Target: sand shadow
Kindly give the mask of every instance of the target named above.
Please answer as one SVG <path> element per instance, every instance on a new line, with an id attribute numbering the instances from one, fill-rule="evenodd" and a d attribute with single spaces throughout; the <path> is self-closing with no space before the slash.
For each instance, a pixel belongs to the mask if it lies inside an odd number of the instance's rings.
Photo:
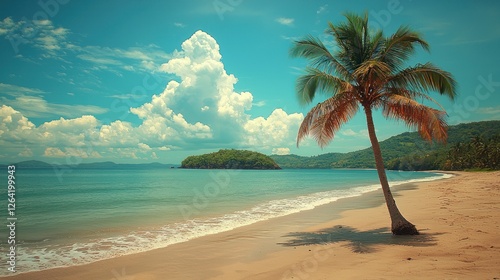
<path id="1" fill-rule="evenodd" d="M 388 228 L 382 228 L 365 231 L 360 231 L 354 228 L 346 226 L 337 226 L 314 232 L 298 232 L 290 233 L 284 236 L 292 239 L 278 244 L 285 246 L 301 246 L 347 242 L 344 246 L 350 248 L 353 252 L 360 253 L 371 253 L 376 251 L 375 245 L 381 244 L 423 247 L 436 245 L 435 236 L 441 233 L 434 233 L 430 234 L 422 233 L 416 236 L 394 236 Z"/>

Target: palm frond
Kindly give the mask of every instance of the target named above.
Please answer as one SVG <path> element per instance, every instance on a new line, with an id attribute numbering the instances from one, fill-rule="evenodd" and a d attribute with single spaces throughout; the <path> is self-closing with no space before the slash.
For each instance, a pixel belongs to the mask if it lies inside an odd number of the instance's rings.
<path id="1" fill-rule="evenodd" d="M 355 77 L 359 84 L 363 83 L 368 82 L 376 83 L 376 81 L 383 81 L 388 79 L 391 75 L 391 70 L 388 65 L 384 63 L 377 60 L 365 60 L 353 73 L 353 77 Z M 375 85 L 371 84 L 369 85 L 373 87 Z"/>
<path id="2" fill-rule="evenodd" d="M 315 139 L 320 147 L 324 147 L 333 139 L 335 134 L 343 124 L 350 120 L 357 112 L 359 108 L 358 104 L 352 93 L 353 92 L 342 92 L 313 107 L 304 119 L 299 129 L 297 140 L 297 147 L 304 136 L 311 134 Z"/>
<path id="3" fill-rule="evenodd" d="M 293 57 L 302 57 L 310 60 L 310 66 L 318 68 L 323 69 L 328 72 L 334 72 L 344 79 L 349 80 L 350 78 L 350 73 L 334 56 L 322 42 L 318 39 L 312 36 L 309 36 L 299 41 L 296 41 L 290 49 L 288 54 Z"/>
<path id="4" fill-rule="evenodd" d="M 414 100 L 417 99 L 427 100 L 436 105 L 443 111 L 445 111 L 444 107 L 433 98 L 427 94 L 403 88 L 386 88 L 383 93 L 380 94 L 380 98 L 384 98 L 388 95 L 400 95 Z"/>
<path id="5" fill-rule="evenodd" d="M 396 70 L 400 68 L 415 51 L 416 45 L 420 45 L 424 50 L 429 51 L 429 46 L 427 42 L 422 38 L 420 34 L 412 30 L 407 26 L 402 26 L 390 37 L 386 39 L 383 49 L 381 50 L 379 60 L 384 62 L 391 66 L 392 69 Z"/>
<path id="6" fill-rule="evenodd" d="M 296 90 L 299 101 L 301 105 L 309 104 L 314 99 L 315 95 L 319 92 L 328 93 L 328 95 L 333 96 L 338 92 L 346 91 L 352 88 L 351 84 L 337 77 L 324 72 L 319 70 L 315 68 L 307 67 L 305 75 L 301 76 L 297 79 Z"/>
<path id="7" fill-rule="evenodd" d="M 437 110 L 419 103 L 412 99 L 401 95 L 393 95 L 382 103 L 383 113 L 386 117 L 390 118 L 403 120 L 409 127 L 417 129 L 422 138 L 428 141 L 436 140 L 436 141 L 445 143 L 447 138 L 447 125 L 445 119 L 446 113 L 443 111 Z"/>
<path id="8" fill-rule="evenodd" d="M 408 88 L 413 90 L 426 92 L 434 90 L 448 97 L 453 100 L 456 95 L 456 82 L 451 74 L 434 66 L 430 62 L 419 66 L 407 68 L 399 72 L 386 82 L 389 87 L 404 88 Z"/>
<path id="9" fill-rule="evenodd" d="M 365 59 L 367 59 L 370 52 L 367 49 L 366 41 L 369 41 L 368 21 L 368 17 L 366 13 L 363 17 L 352 13 L 346 13 L 345 16 L 347 21 L 340 23 L 336 26 L 329 22 L 329 28 L 325 31 L 334 37 L 337 44 L 340 48 L 336 55 L 343 65 L 352 73 Z"/>
<path id="10" fill-rule="evenodd" d="M 409 127 L 416 128 L 424 139 L 446 142 L 447 134 L 446 113 L 441 105 L 427 94 L 434 91 L 454 99 L 456 95 L 457 83 L 451 74 L 429 63 L 403 69 L 411 56 L 420 47 L 429 52 L 429 45 L 419 33 L 406 26 L 401 26 L 392 36 L 386 37 L 381 30 L 370 30 L 368 13 L 361 15 L 346 13 L 346 21 L 336 24 L 328 23 L 327 34 L 332 36 L 336 45 L 335 52 L 331 51 L 317 38 L 310 36 L 300 41 L 295 42 L 290 51 L 291 56 L 306 58 L 309 62 L 304 75 L 297 78 L 296 91 L 300 103 L 309 104 L 319 92 L 329 95 L 328 99 L 314 107 L 306 116 L 300 127 L 297 138 L 297 145 L 307 135 L 312 135 L 321 147 L 331 141 L 341 125 L 354 116 L 361 106 L 372 109 L 381 109 L 385 117 L 403 120 Z M 428 101 L 436 104 L 441 110 L 426 106 Z M 422 100 L 426 105 L 420 103 L 415 100 Z"/>
<path id="11" fill-rule="evenodd" d="M 376 59 L 379 54 L 383 48 L 385 44 L 385 38 L 384 38 L 382 30 L 379 30 L 375 31 L 371 30 L 370 32 L 376 32 L 370 37 L 371 43 L 370 41 L 371 48 L 371 52 L 369 55 L 370 59 Z"/>

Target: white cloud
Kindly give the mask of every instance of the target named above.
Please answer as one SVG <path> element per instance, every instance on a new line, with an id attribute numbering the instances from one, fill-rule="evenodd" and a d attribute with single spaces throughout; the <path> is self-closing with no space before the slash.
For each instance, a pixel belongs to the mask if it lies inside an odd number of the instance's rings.
<path id="1" fill-rule="evenodd" d="M 43 20 L 41 21 L 34 21 L 34 26 L 35 31 L 33 31 L 38 33 L 34 40 L 34 41 L 38 43 L 36 46 L 46 50 L 47 51 L 52 54 L 55 54 L 51 51 L 55 50 L 59 50 L 67 45 L 66 37 L 70 30 L 60 27 L 56 29 L 50 20 Z"/>
<path id="2" fill-rule="evenodd" d="M 113 95 L 107 96 L 111 98 L 122 99 L 129 100 L 127 99 L 138 100 L 143 99 L 147 97 L 145 95 L 133 94 L 124 94 L 120 95 Z"/>
<path id="3" fill-rule="evenodd" d="M 69 29 L 54 26 L 53 22 L 49 20 L 27 21 L 22 20 L 15 22 L 9 17 L 0 22 L 0 36 L 4 36 L 13 41 L 17 49 L 24 45 L 28 45 L 40 49 L 45 53 L 40 57 L 63 60 L 61 53 L 65 55 L 69 53 L 74 55 L 81 60 L 86 61 L 94 65 L 91 69 L 98 70 L 104 70 L 116 73 L 118 69 L 123 69 L 129 71 L 136 71 L 149 72 L 158 70 L 159 65 L 158 62 L 163 62 L 172 56 L 164 52 L 157 45 L 151 44 L 146 46 L 123 48 L 124 49 L 95 46 L 81 46 L 69 41 L 67 36 L 71 34 Z M 21 54 L 18 58 L 24 58 Z"/>
<path id="4" fill-rule="evenodd" d="M 97 64 L 102 65 L 100 64 L 109 65 L 119 65 L 123 64 L 119 61 L 115 59 L 107 57 L 100 57 L 89 54 L 80 54 L 82 55 L 77 55 L 78 58 Z"/>
<path id="5" fill-rule="evenodd" d="M 134 66 L 129 65 L 126 65 L 122 66 L 122 68 L 128 71 L 133 71 L 131 72 L 135 71 L 135 70 Z"/>
<path id="6" fill-rule="evenodd" d="M 19 112 L 8 106 L 2 105 L 0 108 L 0 138 L 1 136 L 0 144 L 4 141 L 12 140 L 14 142 L 25 139 L 29 139 L 31 135 L 31 131 L 35 128 L 35 125 L 31 122 Z"/>
<path id="7" fill-rule="evenodd" d="M 151 150 L 151 147 L 148 145 L 143 143 L 139 143 L 138 145 L 139 149 L 141 149 L 143 151 L 147 151 Z"/>
<path id="8" fill-rule="evenodd" d="M 142 47 L 132 47 L 125 49 L 114 48 L 95 46 L 75 46 L 74 50 L 78 53 L 77 57 L 83 60 L 96 65 L 100 70 L 121 69 L 129 71 L 142 71 L 150 73 L 158 70 L 159 66 L 158 62 L 167 60 L 172 56 L 164 52 L 157 45 L 149 45 Z"/>
<path id="9" fill-rule="evenodd" d="M 281 18 L 277 18 L 275 21 L 283 25 L 292 26 L 294 22 L 294 19 L 293 18 L 289 18 L 279 17 Z"/>
<path id="10" fill-rule="evenodd" d="M 46 122 L 34 129 L 34 136 L 42 143 L 47 146 L 80 147 L 92 147 L 93 144 L 98 137 L 97 127 L 99 124 L 98 120 L 93 116 L 85 115 L 79 118 L 69 119 L 61 118 L 57 120 Z"/>
<path id="11" fill-rule="evenodd" d="M 366 129 L 362 129 L 358 131 L 357 132 L 349 128 L 345 129 L 343 129 L 339 132 L 343 135 L 346 136 L 354 137 L 358 137 L 367 138 L 368 136 L 368 130 Z"/>
<path id="12" fill-rule="evenodd" d="M 319 8 L 316 13 L 319 14 L 320 14 L 328 12 L 328 4 L 326 4 L 320 7 Z"/>
<path id="13" fill-rule="evenodd" d="M 266 102 L 264 101 L 259 101 L 251 104 L 253 105 L 251 106 L 262 107 L 266 105 Z"/>
<path id="14" fill-rule="evenodd" d="M 59 158 L 66 157 L 66 154 L 58 148 L 49 147 L 45 149 L 44 154 L 45 157 L 57 157 Z"/>
<path id="15" fill-rule="evenodd" d="M 66 117 L 77 117 L 86 114 L 91 114 L 93 115 L 106 113 L 108 109 L 92 105 L 78 105 L 58 104 L 50 103 L 38 96 L 19 96 L 14 99 L 8 99 L 4 97 L 0 98 L 3 103 L 15 108 L 24 114 L 24 116 L 31 117 L 43 117 L 56 115 Z"/>
<path id="16" fill-rule="evenodd" d="M 182 50 L 177 52 L 174 58 L 161 65 L 161 70 L 179 78 L 169 81 L 162 92 L 153 95 L 140 106 L 130 108 L 130 112 L 138 117 L 139 123 L 132 123 L 120 120 L 113 121 L 108 124 L 102 124 L 94 115 L 101 112 L 98 107 L 81 107 L 77 105 L 49 104 L 41 98 L 34 96 L 25 96 L 15 99 L 12 107 L 4 105 L 0 108 L 0 144 L 12 143 L 29 144 L 33 154 L 52 158 L 56 157 L 105 158 L 155 159 L 171 150 L 181 150 L 206 149 L 226 147 L 243 147 L 258 150 L 273 149 L 277 152 L 285 153 L 287 148 L 282 148 L 294 143 L 297 129 L 303 118 L 302 114 L 289 114 L 281 109 L 276 109 L 267 117 L 252 118 L 248 111 L 252 109 L 253 95 L 249 92 L 236 92 L 234 88 L 238 80 L 234 75 L 226 73 L 219 46 L 214 38 L 202 31 L 198 31 L 182 44 Z M 64 117 L 36 126 L 27 119 L 24 114 L 31 116 L 51 111 L 57 112 Z M 128 57 L 144 58 L 141 52 L 127 52 Z M 256 106 L 264 105 L 264 102 L 258 102 Z M 89 110 L 95 109 L 92 113 L 83 113 Z M 26 105 L 31 104 L 31 109 Z"/>
<path id="17" fill-rule="evenodd" d="M 340 132 L 344 135 L 349 136 L 354 136 L 358 134 L 351 129 L 345 129 Z"/>
<path id="18" fill-rule="evenodd" d="M 483 107 L 478 109 L 479 113 L 484 114 L 490 115 L 494 115 L 499 116 L 500 114 L 500 106 L 495 106 L 497 107 Z"/>
<path id="19" fill-rule="evenodd" d="M 184 28 L 186 25 L 182 23 L 176 22 L 175 21 L 174 26 L 182 28 Z"/>
<path id="20" fill-rule="evenodd" d="M 247 122 L 244 126 L 246 134 L 246 140 L 249 145 L 253 146 L 274 147 L 284 144 L 288 145 L 294 143 L 296 138 L 295 136 L 299 126 L 303 118 L 302 114 L 295 113 L 290 115 L 281 109 L 275 109 L 268 118 L 258 117 Z"/>
<path id="21" fill-rule="evenodd" d="M 16 48 L 23 44 L 28 44 L 45 51 L 45 57 L 54 57 L 56 51 L 66 47 L 67 43 L 67 36 L 70 30 L 60 27 L 56 28 L 50 20 L 41 20 L 27 21 L 23 20 L 16 22 L 9 17 L 1 21 L 0 22 L 0 35 L 5 36 L 12 41 Z"/>
<path id="22" fill-rule="evenodd" d="M 288 148 L 273 148 L 272 150 L 272 154 L 281 155 L 289 155 L 290 153 L 290 149 Z"/>
<path id="23" fill-rule="evenodd" d="M 51 147 L 47 147 L 49 148 L 46 148 L 43 155 L 46 157 L 53 158 L 77 158 L 86 159 L 90 158 L 94 159 L 98 158 L 102 158 L 102 156 L 96 151 L 86 151 L 85 149 L 77 148 L 64 148 L 64 152 L 59 148 Z"/>
<path id="24" fill-rule="evenodd" d="M 151 159 L 158 159 L 158 157 L 156 153 L 157 152 L 152 152 L 151 155 Z"/>
<path id="25" fill-rule="evenodd" d="M 139 141 L 135 132 L 135 128 L 128 122 L 118 120 L 113 122 L 108 125 L 102 125 L 99 131 L 99 142 L 106 146 L 122 147 L 139 145 Z"/>
<path id="26" fill-rule="evenodd" d="M 15 85 L 9 84 L 0 83 L 0 93 L 15 96 L 25 95 L 32 94 L 41 94 L 45 93 L 42 90 L 34 88 L 29 88 Z"/>
<path id="27" fill-rule="evenodd" d="M 32 157 L 33 155 L 33 153 L 31 149 L 30 148 L 26 148 L 23 150 L 19 153 L 18 152 L 18 156 L 23 157 Z"/>

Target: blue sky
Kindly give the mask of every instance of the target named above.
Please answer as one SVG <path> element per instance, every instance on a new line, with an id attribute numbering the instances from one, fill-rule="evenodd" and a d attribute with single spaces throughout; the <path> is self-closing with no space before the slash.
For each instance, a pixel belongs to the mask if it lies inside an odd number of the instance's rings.
<path id="1" fill-rule="evenodd" d="M 329 152 L 347 152 L 370 147 L 363 116 L 359 114 L 342 128 L 331 144 L 322 150 L 311 140 L 305 140 L 298 149 L 294 144 L 298 126 L 310 107 L 299 106 L 294 90 L 295 81 L 306 64 L 304 60 L 288 57 L 288 51 L 293 41 L 311 34 L 326 41 L 331 40 L 323 34 L 328 21 L 335 23 L 342 21 L 344 12 L 369 12 L 372 27 L 381 27 L 387 35 L 402 25 L 409 25 L 422 33 L 431 46 L 431 53 L 419 51 L 408 65 L 430 61 L 453 74 L 459 85 L 459 96 L 453 104 L 447 99 L 434 95 L 448 112 L 450 124 L 485 120 L 500 119 L 500 73 L 498 69 L 500 42 L 500 2 L 494 1 L 420 1 L 403 0 L 377 1 L 251 1 L 247 0 L 181 1 L 86 1 L 68 0 L 16 1 L 5 0 L 0 3 L 0 161 L 5 163 L 33 159 L 57 163 L 73 163 L 103 161 L 179 163 L 184 157 L 225 148 L 249 149 L 269 154 L 296 154 L 309 156 Z M 379 115 L 375 119 L 379 141 L 409 130 L 403 123 L 387 120 Z"/>

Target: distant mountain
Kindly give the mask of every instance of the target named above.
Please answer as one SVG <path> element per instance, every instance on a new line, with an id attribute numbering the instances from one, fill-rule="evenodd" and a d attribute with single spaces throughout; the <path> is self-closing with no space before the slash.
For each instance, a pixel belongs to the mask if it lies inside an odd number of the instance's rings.
<path id="1" fill-rule="evenodd" d="M 14 163 L 17 169 L 46 169 L 61 168 L 84 169 L 142 169 L 165 168 L 169 168 L 178 167 L 178 165 L 172 164 L 151 163 L 139 164 L 118 164 L 110 161 L 104 162 L 88 163 L 84 163 L 75 165 L 59 164 L 50 164 L 42 161 L 34 160 L 28 160 L 30 161 L 25 161 Z M 8 165 L 4 164 L 0 164 L 0 167 L 3 168 Z"/>
<path id="2" fill-rule="evenodd" d="M 454 144 L 467 142 L 476 137 L 490 138 L 500 134 L 500 121 L 484 121 L 450 126 L 448 130 L 448 141 L 447 145 L 432 143 L 423 140 L 417 132 L 407 132 L 390 138 L 380 142 L 381 147 L 384 160 L 387 163 L 411 155 L 425 155 L 434 152 L 445 152 Z M 346 153 L 329 153 L 310 157 L 306 157 L 295 155 L 275 155 L 269 156 L 273 159 L 283 168 L 375 168 L 375 164 L 371 147 L 362 150 Z"/>
<path id="3" fill-rule="evenodd" d="M 13 164 L 17 167 L 15 168 L 42 168 L 40 169 L 47 168 L 52 168 L 53 165 L 50 164 L 42 161 L 34 160 L 30 160 L 28 161 L 24 161 Z M 7 166 L 5 165 L 0 165 L 1 166 Z"/>
<path id="4" fill-rule="evenodd" d="M 217 152 L 195 156 L 190 156 L 183 160 L 181 164 L 181 168 L 204 169 L 281 169 L 275 161 L 268 156 L 257 152 L 242 150 L 224 150 L 222 149 Z"/>

